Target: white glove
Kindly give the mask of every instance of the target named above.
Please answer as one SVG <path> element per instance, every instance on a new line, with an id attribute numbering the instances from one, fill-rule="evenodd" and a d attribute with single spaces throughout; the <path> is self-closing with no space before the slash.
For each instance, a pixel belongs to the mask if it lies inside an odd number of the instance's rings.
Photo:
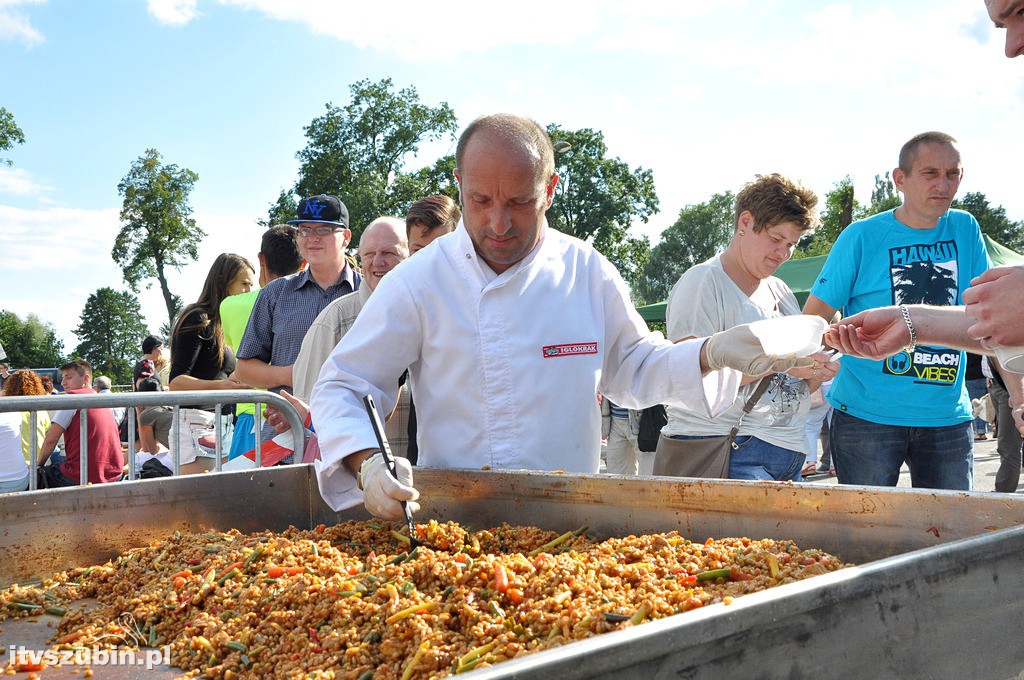
<path id="1" fill-rule="evenodd" d="M 713 370 L 719 370 L 723 368 L 731 368 L 751 376 L 760 376 L 768 373 L 785 372 L 793 368 L 813 366 L 815 362 L 811 356 L 798 357 L 793 354 L 782 356 L 765 354 L 760 340 L 752 333 L 748 324 L 744 324 L 716 333 L 709 337 L 705 343 L 705 349 L 708 366 Z"/>
<path id="2" fill-rule="evenodd" d="M 399 520 L 405 518 L 401 502 L 408 501 L 409 510 L 414 513 L 419 510 L 419 504 L 415 502 L 420 493 L 412 486 L 413 476 L 411 465 L 406 458 L 394 457 L 398 479 L 390 472 L 381 453 L 377 452 L 366 458 L 360 466 L 359 477 L 359 486 L 364 490 L 364 505 L 371 514 L 382 519 Z"/>

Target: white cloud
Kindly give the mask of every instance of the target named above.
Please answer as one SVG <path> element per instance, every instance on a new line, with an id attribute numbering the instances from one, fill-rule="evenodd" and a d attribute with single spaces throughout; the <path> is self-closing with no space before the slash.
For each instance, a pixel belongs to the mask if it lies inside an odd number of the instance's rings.
<path id="1" fill-rule="evenodd" d="M 185 26 L 199 15 L 197 8 L 197 0 L 148 0 L 148 10 L 161 23 L 174 26 Z"/>
<path id="2" fill-rule="evenodd" d="M 24 319 L 31 312 L 53 325 L 68 352 L 79 342 L 73 332 L 88 296 L 103 287 L 128 290 L 120 269 L 109 254 L 120 227 L 118 208 L 92 210 L 49 207 L 31 210 L 0 205 L 0 253 L 4 259 L 0 272 L 0 308 L 14 312 Z M 167 271 L 169 288 L 187 304 L 196 300 L 213 260 L 222 252 L 235 252 L 249 259 L 258 268 L 257 254 L 262 230 L 253 221 L 251 216 L 198 211 L 193 217 L 207 233 L 199 248 L 199 259 L 177 271 Z M 168 319 L 158 283 L 145 281 L 138 295 L 143 316 L 150 330 L 156 332 Z"/>
<path id="3" fill-rule="evenodd" d="M 0 233 L 0 248 L 4 253 L 4 272 L 37 272 L 44 276 L 66 276 L 70 265 L 76 270 L 85 262 L 95 265 L 97 252 L 105 250 L 105 259 L 110 260 L 109 252 L 118 229 L 118 213 L 117 209 L 93 210 L 53 207 L 37 210 L 29 210 L 0 205 L 0 224 L 4 225 Z"/>
<path id="4" fill-rule="evenodd" d="M 275 19 L 305 24 L 312 33 L 332 37 L 360 48 L 394 52 L 405 59 L 419 60 L 428 55 L 439 60 L 450 60 L 503 47 L 536 45 L 569 46 L 582 41 L 604 42 L 608 48 L 655 48 L 672 43 L 688 20 L 722 11 L 746 7 L 749 0 L 706 0 L 702 2 L 657 2 L 637 3 L 630 0 L 569 0 L 553 3 L 546 0 L 520 0 L 513 4 L 482 3 L 475 0 L 450 0 L 442 5 L 425 3 L 420 0 L 392 0 L 387 7 L 387 21 L 381 21 L 381 8 L 371 3 L 358 4 L 323 0 L 218 0 L 223 4 L 263 13 Z"/>
<path id="5" fill-rule="evenodd" d="M 45 41 L 44 36 L 36 29 L 32 25 L 26 13 L 19 10 L 19 5 L 41 4 L 44 0 L 0 0 L 0 40 L 23 41 L 27 46 L 32 47 Z"/>
<path id="6" fill-rule="evenodd" d="M 34 196 L 52 191 L 51 187 L 36 182 L 31 173 L 24 169 L 13 167 L 0 166 L 0 195 Z"/>
<path id="7" fill-rule="evenodd" d="M 382 7 L 373 3 L 352 3 L 329 0 L 219 0 L 223 4 L 260 12 L 276 19 L 304 24 L 312 33 L 328 36 L 351 44 L 359 48 L 393 52 L 406 59 L 417 60 L 429 55 L 439 59 L 450 59 L 503 47 L 532 44 L 553 45 L 570 44 L 581 37 L 591 34 L 605 19 L 603 13 L 610 9 L 617 14 L 625 10 L 622 2 L 547 2 L 540 0 L 521 0 L 513 4 L 492 4 L 469 0 L 451 0 L 441 5 L 414 0 L 394 0 L 386 6 L 386 19 L 382 18 Z"/>

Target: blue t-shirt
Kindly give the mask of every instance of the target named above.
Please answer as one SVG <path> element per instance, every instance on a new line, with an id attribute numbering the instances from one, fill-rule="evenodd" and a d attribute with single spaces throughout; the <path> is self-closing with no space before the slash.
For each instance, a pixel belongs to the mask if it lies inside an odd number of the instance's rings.
<path id="1" fill-rule="evenodd" d="M 811 293 L 846 316 L 871 308 L 899 304 L 961 305 L 961 294 L 970 284 L 971 279 L 991 266 L 977 222 L 967 211 L 949 210 L 931 230 L 913 229 L 899 222 L 891 210 L 852 224 L 839 235 Z M 959 350 L 919 345 L 913 353 L 901 352 L 879 362 L 847 356 L 841 358 L 842 367 L 827 395 L 833 407 L 865 420 L 888 425 L 934 427 L 952 425 L 972 419 L 970 399 L 964 386 L 965 354 Z"/>

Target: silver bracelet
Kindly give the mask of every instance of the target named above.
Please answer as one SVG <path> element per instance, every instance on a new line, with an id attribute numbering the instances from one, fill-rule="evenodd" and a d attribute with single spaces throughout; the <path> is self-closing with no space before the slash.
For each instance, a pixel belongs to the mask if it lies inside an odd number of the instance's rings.
<path id="1" fill-rule="evenodd" d="M 906 324 L 910 335 L 910 344 L 903 349 L 908 353 L 915 350 L 917 343 L 917 337 L 916 330 L 911 318 L 909 311 L 905 305 L 899 305 L 899 308 Z"/>

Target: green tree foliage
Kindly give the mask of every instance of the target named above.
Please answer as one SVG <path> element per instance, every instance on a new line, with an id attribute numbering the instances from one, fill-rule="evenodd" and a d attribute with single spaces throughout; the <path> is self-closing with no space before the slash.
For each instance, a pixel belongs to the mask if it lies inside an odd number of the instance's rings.
<path id="1" fill-rule="evenodd" d="M 826 194 L 823 204 L 819 203 L 821 214 L 821 224 L 812 235 L 805 237 L 794 252 L 794 258 L 811 257 L 827 254 L 838 236 L 854 219 L 854 214 L 860 207 L 855 199 L 852 179 L 847 176 L 833 185 L 833 189 Z"/>
<path id="2" fill-rule="evenodd" d="M 325 193 L 338 195 L 347 206 L 355 241 L 365 225 L 380 215 L 403 215 L 411 202 L 426 195 L 443 191 L 445 187 L 432 183 L 433 172 L 407 173 L 404 168 L 408 159 L 416 154 L 421 143 L 448 138 L 454 142 L 457 126 L 454 112 L 444 101 L 434 108 L 421 104 L 414 86 L 395 91 L 391 79 L 387 78 L 375 83 L 363 79 L 350 86 L 351 102 L 343 108 L 327 103 L 325 115 L 314 119 L 305 130 L 308 145 L 296 155 L 301 164 L 294 192 L 299 197 Z M 271 212 L 271 219 L 277 219 L 282 215 Z M 274 207 L 281 208 L 283 196 Z"/>
<path id="3" fill-rule="evenodd" d="M 551 124 L 546 128 L 556 146 L 561 142 L 569 144 L 568 150 L 556 155 L 556 171 L 560 175 L 552 206 L 548 213 L 549 223 L 552 227 L 591 243 L 615 265 L 627 282 L 636 283 L 650 249 L 647 239 L 631 237 L 627 232 L 636 220 L 646 223 L 651 215 L 657 212 L 659 204 L 651 171 L 638 167 L 632 170 L 618 158 L 607 158 L 607 148 L 601 132 L 586 128 L 574 131 L 562 130 L 557 124 Z"/>
<path id="4" fill-rule="evenodd" d="M 7 151 L 13 148 L 15 144 L 22 144 L 26 141 L 23 132 L 16 123 L 13 115 L 5 107 L 0 107 L 0 151 Z M 0 158 L 0 164 L 10 166 L 13 164 L 12 160 Z"/>
<path id="5" fill-rule="evenodd" d="M 279 224 L 285 224 L 290 220 L 294 220 L 297 214 L 298 202 L 295 197 L 290 191 L 282 190 L 277 199 L 271 206 L 266 219 L 258 219 L 257 222 L 262 227 L 267 228 Z"/>
<path id="6" fill-rule="evenodd" d="M 198 178 L 196 172 L 170 164 L 163 164 L 159 153 L 154 149 L 148 149 L 145 155 L 133 162 L 129 172 L 118 185 L 119 194 L 124 198 L 120 218 L 122 226 L 115 240 L 111 255 L 121 268 L 125 280 L 134 292 L 138 292 L 140 282 L 155 277 L 159 283 L 167 311 L 169 324 L 173 324 L 173 319 L 177 309 L 167 281 L 168 269 L 179 270 L 189 260 L 197 260 L 199 243 L 206 233 L 196 225 L 189 202 L 189 196 Z"/>
<path id="7" fill-rule="evenodd" d="M 140 341 L 148 334 L 141 312 L 137 297 L 131 292 L 104 287 L 89 296 L 82 311 L 79 325 L 73 330 L 80 342 L 75 351 L 77 355 L 87 360 L 93 367 L 94 375 L 109 375 L 116 384 L 131 384 L 134 363 L 139 350 Z"/>
<path id="8" fill-rule="evenodd" d="M 971 213 L 978 221 L 982 232 L 1001 244 L 1019 252 L 1024 251 L 1024 221 L 1013 222 L 1007 218 L 1005 210 L 1002 206 L 992 207 L 984 194 L 977 192 L 968 192 L 963 198 L 954 200 L 951 206 Z"/>
<path id="9" fill-rule="evenodd" d="M 666 299 L 672 287 L 683 273 L 692 266 L 708 259 L 725 249 L 732 237 L 735 225 L 733 210 L 734 194 L 730 191 L 714 195 L 708 202 L 683 207 L 676 222 L 662 233 L 662 240 L 652 249 L 650 258 L 633 292 L 642 304 L 648 304 Z"/>
<path id="10" fill-rule="evenodd" d="M 52 324 L 42 322 L 36 314 L 29 314 L 23 322 L 15 313 L 5 310 L 0 310 L 0 340 L 7 355 L 7 360 L 12 368 L 41 368 L 56 367 L 65 362 L 63 343 L 57 337 Z"/>
<path id="11" fill-rule="evenodd" d="M 856 219 L 860 219 L 896 208 L 901 205 L 902 200 L 888 172 L 883 175 L 875 175 L 875 186 L 871 195 L 871 203 L 857 214 Z"/>
<path id="12" fill-rule="evenodd" d="M 395 215 L 403 218 L 411 204 L 425 196 L 435 194 L 445 194 L 457 202 L 459 198 L 458 186 L 454 176 L 455 164 L 455 157 L 453 153 L 441 157 L 432 165 L 411 173 L 403 173 L 396 175 L 392 188 L 392 192 L 397 208 Z"/>

